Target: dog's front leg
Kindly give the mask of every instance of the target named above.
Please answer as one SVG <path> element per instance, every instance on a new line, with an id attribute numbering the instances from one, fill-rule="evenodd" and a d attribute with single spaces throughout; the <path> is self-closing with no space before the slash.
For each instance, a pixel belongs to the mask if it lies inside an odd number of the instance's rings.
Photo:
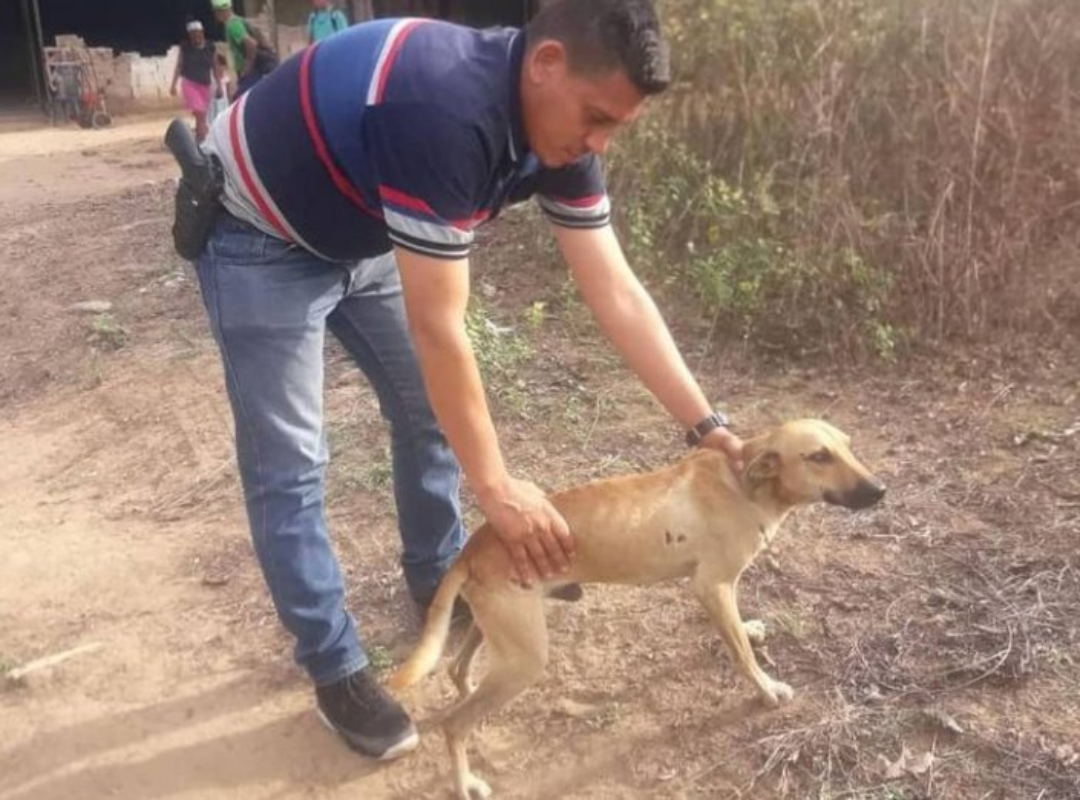
<path id="1" fill-rule="evenodd" d="M 772 678 L 758 665 L 746 629 L 738 611 L 736 590 L 734 584 L 700 578 L 694 582 L 694 591 L 713 619 L 736 665 L 756 686 L 762 699 L 771 707 L 792 699 L 794 693 L 790 686 Z"/>

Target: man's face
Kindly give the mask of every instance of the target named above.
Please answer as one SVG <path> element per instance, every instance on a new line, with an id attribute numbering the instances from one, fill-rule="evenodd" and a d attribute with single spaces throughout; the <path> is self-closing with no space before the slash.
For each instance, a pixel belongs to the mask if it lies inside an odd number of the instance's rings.
<path id="1" fill-rule="evenodd" d="M 203 30 L 196 30 L 189 31 L 189 37 L 192 44 L 196 47 L 201 47 L 205 41 L 205 34 Z"/>
<path id="2" fill-rule="evenodd" d="M 214 9 L 213 12 L 214 16 L 219 23 L 224 23 L 228 18 L 231 13 L 231 9 Z"/>
<path id="3" fill-rule="evenodd" d="M 529 146 L 544 166 L 551 168 L 564 167 L 590 153 L 601 154 L 605 152 L 615 131 L 636 118 L 643 108 L 645 100 L 622 70 L 600 75 L 579 75 L 570 71 L 564 47 L 556 41 L 544 41 L 528 52 L 523 65 L 521 90 L 523 121 Z"/>
<path id="4" fill-rule="evenodd" d="M 328 9 L 330 5 L 330 0 L 312 0 L 312 5 L 314 9 L 320 11 Z"/>

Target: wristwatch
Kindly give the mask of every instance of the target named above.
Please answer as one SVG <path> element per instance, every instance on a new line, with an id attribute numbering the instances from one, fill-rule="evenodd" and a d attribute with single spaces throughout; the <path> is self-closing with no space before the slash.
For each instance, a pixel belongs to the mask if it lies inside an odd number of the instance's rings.
<path id="1" fill-rule="evenodd" d="M 715 411 L 687 431 L 685 438 L 688 447 L 697 447 L 707 434 L 716 429 L 721 427 L 730 428 L 730 420 L 726 415 L 719 411 Z"/>

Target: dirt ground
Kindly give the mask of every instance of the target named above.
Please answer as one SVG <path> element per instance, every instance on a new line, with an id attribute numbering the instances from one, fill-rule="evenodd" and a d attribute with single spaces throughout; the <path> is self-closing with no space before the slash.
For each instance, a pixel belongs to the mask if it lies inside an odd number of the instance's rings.
<path id="1" fill-rule="evenodd" d="M 856 449 L 890 486 L 885 504 L 867 513 L 811 508 L 797 515 L 743 580 L 743 616 L 765 619 L 770 639 L 758 656 L 798 693 L 792 706 L 766 711 L 737 676 L 703 613 L 680 584 L 643 589 L 589 586 L 582 603 L 552 606 L 553 658 L 546 679 L 476 736 L 476 766 L 505 798 L 1063 798 L 1080 796 L 1080 562 L 1080 350 L 1076 338 L 1013 339 L 990 348 L 922 356 L 900 368 L 767 364 L 734 346 L 708 347 L 707 326 L 667 293 L 661 301 L 695 370 L 749 432 L 796 414 L 829 418 L 853 435 Z M 168 233 L 172 174 L 156 120 L 102 132 L 50 131 L 0 134 L 0 532 L 0 776 L 0 798 L 15 800 L 178 798 L 344 798 L 449 798 L 449 763 L 431 719 L 452 693 L 442 672 L 405 698 L 425 734 L 417 754 L 386 767 L 358 759 L 317 722 L 308 685 L 295 667 L 251 557 L 232 458 L 230 423 L 220 371 L 189 266 L 172 254 Z M 478 305 L 473 317 L 505 447 L 515 470 L 550 488 L 669 462 L 680 454 L 677 432 L 601 343 L 528 213 L 512 213 L 486 234 L 477 266 Z M 398 569 L 385 430 L 372 394 L 333 346 L 327 385 L 331 523 L 350 584 L 350 602 L 379 665 L 401 658 L 418 632 Z M 89 648 L 13 681 L 17 669 L 82 646 Z"/>

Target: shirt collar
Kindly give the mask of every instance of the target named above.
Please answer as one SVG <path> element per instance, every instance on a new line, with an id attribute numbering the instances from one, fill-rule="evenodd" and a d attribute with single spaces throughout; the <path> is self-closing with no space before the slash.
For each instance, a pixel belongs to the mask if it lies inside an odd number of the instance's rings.
<path id="1" fill-rule="evenodd" d="M 522 117 L 520 92 L 522 71 L 526 40 L 525 30 L 521 29 L 514 34 L 508 44 L 510 85 L 509 90 L 509 144 L 511 159 L 517 165 L 529 154 L 529 147 L 526 139 Z"/>

